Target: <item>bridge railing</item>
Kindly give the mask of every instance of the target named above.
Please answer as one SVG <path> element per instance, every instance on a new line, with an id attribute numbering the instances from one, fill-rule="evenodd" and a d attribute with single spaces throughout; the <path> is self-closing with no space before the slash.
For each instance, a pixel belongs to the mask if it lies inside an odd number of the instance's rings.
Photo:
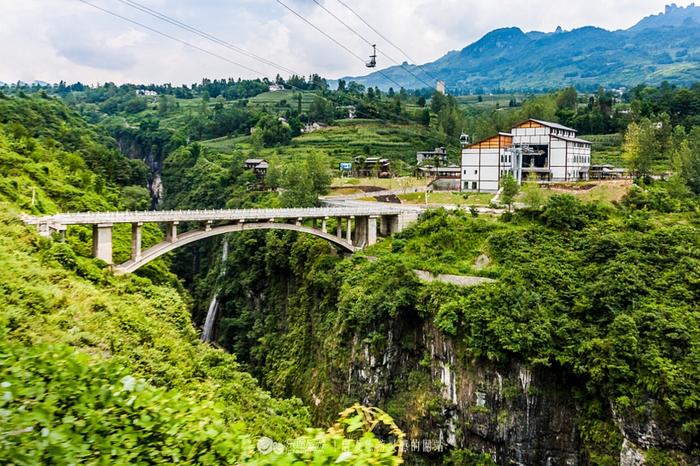
<path id="1" fill-rule="evenodd" d="M 64 225 L 77 224 L 122 223 L 134 223 L 139 222 L 150 223 L 184 221 L 249 220 L 255 220 L 312 218 L 387 215 L 398 215 L 407 210 L 398 206 L 344 206 L 340 207 L 270 209 L 236 209 L 194 210 L 142 211 L 90 212 L 63 213 L 49 216 L 35 217 L 25 216 L 25 222 L 31 224 L 51 223 Z"/>

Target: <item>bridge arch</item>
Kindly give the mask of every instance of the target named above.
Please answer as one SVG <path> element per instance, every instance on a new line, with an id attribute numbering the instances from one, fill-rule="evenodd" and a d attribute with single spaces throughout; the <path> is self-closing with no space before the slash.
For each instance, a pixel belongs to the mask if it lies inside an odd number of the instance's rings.
<path id="1" fill-rule="evenodd" d="M 209 229 L 193 230 L 178 235 L 175 241 L 163 241 L 142 252 L 139 258 L 130 260 L 113 268 L 115 274 L 119 275 L 133 272 L 150 262 L 176 249 L 191 243 L 204 239 L 228 233 L 261 230 L 284 230 L 300 232 L 322 238 L 348 252 L 356 252 L 362 248 L 355 246 L 344 239 L 317 229 L 294 224 L 278 223 L 266 223 L 243 223 L 221 226 Z"/>

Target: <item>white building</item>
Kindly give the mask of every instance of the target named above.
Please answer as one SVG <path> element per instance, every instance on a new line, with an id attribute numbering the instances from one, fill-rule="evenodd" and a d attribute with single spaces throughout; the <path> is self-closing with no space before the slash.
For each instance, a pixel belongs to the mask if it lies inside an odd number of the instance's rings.
<path id="1" fill-rule="evenodd" d="M 461 188 L 466 191 L 489 192 L 497 192 L 502 178 L 509 172 L 519 181 L 533 174 L 541 181 L 568 181 L 588 179 L 591 160 L 591 143 L 576 137 L 576 130 L 558 124 L 530 119 L 513 127 L 510 133 L 501 133 L 481 141 L 463 146 L 462 159 Z"/>
<path id="2" fill-rule="evenodd" d="M 276 92 L 285 90 L 285 87 L 281 84 L 274 83 L 269 85 L 269 92 Z"/>
<path id="3" fill-rule="evenodd" d="M 436 84 L 436 91 L 444 95 L 446 94 L 446 86 L 444 81 L 440 80 L 438 80 Z"/>

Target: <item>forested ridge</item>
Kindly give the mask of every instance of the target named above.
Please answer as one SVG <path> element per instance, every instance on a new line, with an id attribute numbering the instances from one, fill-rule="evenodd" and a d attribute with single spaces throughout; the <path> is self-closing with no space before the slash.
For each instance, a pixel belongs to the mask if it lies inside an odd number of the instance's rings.
<path id="1" fill-rule="evenodd" d="M 380 464 L 397 464 L 393 449 L 381 448 L 372 434 L 363 435 L 356 410 L 345 414 L 332 431 L 311 430 L 309 411 L 298 399 L 277 399 L 262 389 L 250 375 L 243 372 L 235 356 L 201 343 L 190 318 L 191 298 L 168 268 L 167 261 L 125 278 L 114 278 L 104 263 L 90 257 L 90 231 L 79 227 L 69 232 L 66 243 L 40 237 L 18 219 L 21 211 L 38 214 L 72 210 L 117 210 L 128 204 L 132 170 L 143 165 L 125 158 L 117 151 L 113 140 L 86 124 L 62 103 L 48 98 L 0 100 L 0 169 L 2 173 L 0 235 L 0 382 L 3 394 L 0 403 L 0 461 L 4 464 L 145 464 L 168 463 L 201 464 L 291 464 L 297 461 L 331 461 L 344 454 L 360 465 L 372 458 Z M 318 448 L 262 453 L 256 443 L 261 436 Z M 128 254 L 128 232 L 116 232 L 115 243 L 116 255 Z M 155 228 L 146 230 L 145 243 L 155 242 L 163 235 Z M 348 426 L 355 426 L 349 435 L 365 443 L 343 443 Z"/>
<path id="2" fill-rule="evenodd" d="M 527 389 L 505 382 L 502 398 L 514 404 L 560 392 L 566 400 L 576 461 L 582 464 L 617 464 L 627 441 L 639 445 L 649 464 L 693 464 L 700 455 L 700 366 L 698 140 L 694 106 L 698 89 L 639 87 L 619 104 L 604 90 L 585 96 L 569 89 L 516 102 L 507 111 L 463 109 L 458 99 L 397 91 L 392 96 L 351 85 L 336 95 L 318 78 L 296 83 L 319 94 L 302 108 L 246 105 L 266 88 L 262 83 L 210 82 L 188 88 L 157 88 L 164 94 L 133 109 L 125 104 L 140 99 L 131 88 L 59 88 L 63 100 L 40 91 L 0 97 L 0 276 L 0 355 L 2 461 L 13 464 L 140 463 L 237 464 L 328 464 L 341 460 L 354 464 L 397 464 L 400 460 L 362 428 L 367 411 L 347 411 L 330 431 L 340 412 L 358 402 L 379 407 L 390 415 L 378 437 L 389 442 L 392 423 L 412 437 L 454 435 L 459 448 L 408 457 L 409 464 L 489 464 L 500 460 L 474 441 L 480 418 L 503 427 L 515 423 L 503 410 L 445 398 L 433 346 L 450 346 L 450 370 L 463 379 L 480 372 L 532 371 L 548 382 Z M 71 226 L 65 240 L 41 238 L 19 220 L 19 213 L 43 214 L 70 211 L 146 209 L 154 204 L 153 184 L 156 174 L 164 183 L 158 209 L 313 206 L 330 185 L 329 167 L 349 153 L 379 154 L 396 144 L 389 138 L 409 131 L 414 139 L 391 157 L 397 163 L 419 145 L 453 141 L 466 121 L 485 133 L 527 115 L 580 125 L 603 121 L 599 133 L 624 132 L 616 159 L 637 172 L 637 182 L 620 202 L 584 202 L 569 195 L 552 195 L 498 218 L 467 212 L 427 211 L 414 226 L 351 258 L 342 258 L 324 241 L 289 232 L 245 233 L 191 245 L 126 277 L 113 277 L 104 263 L 91 258 L 91 229 Z M 296 135 L 294 117 L 310 121 L 341 104 L 363 103 L 385 113 L 385 121 L 335 122 L 342 114 L 325 115 L 335 126 L 323 133 Z M 493 278 L 495 283 L 469 288 L 419 282 L 413 270 Z M 194 324 L 201 324 L 214 293 L 221 301 L 216 343 L 227 351 L 201 343 Z M 301 452 L 261 455 L 256 441 L 263 435 L 280 442 L 301 439 L 324 447 Z M 215 126 L 231 117 L 223 141 L 184 122 L 192 115 Z M 248 156 L 267 156 L 271 166 L 264 185 L 242 163 Z M 128 258 L 130 230 L 115 227 L 115 261 Z M 163 233 L 154 225 L 144 227 L 144 247 L 160 241 Z M 376 131 L 375 145 L 348 139 L 350 132 Z M 326 143 L 336 133 L 347 153 Z M 228 261 L 221 263 L 222 241 L 229 242 Z M 363 436 L 370 444 L 341 442 Z M 499 454 L 513 454 L 496 441 Z M 321 95 L 334 103 L 324 110 Z M 190 110 L 182 102 L 199 99 Z M 462 427 L 449 430 L 456 418 Z"/>

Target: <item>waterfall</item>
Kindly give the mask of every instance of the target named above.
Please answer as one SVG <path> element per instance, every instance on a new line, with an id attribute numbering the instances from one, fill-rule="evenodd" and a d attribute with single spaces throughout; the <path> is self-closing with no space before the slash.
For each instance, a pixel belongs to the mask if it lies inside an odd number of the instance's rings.
<path id="1" fill-rule="evenodd" d="M 218 296 L 219 298 L 219 288 L 214 293 L 214 294 L 210 303 L 206 317 L 203 330 L 201 337 L 202 341 L 208 342 L 213 341 L 214 335 L 214 328 L 216 320 L 219 303 Z M 228 242 L 225 235 L 223 246 L 221 260 L 222 264 L 220 273 L 218 278 L 225 276 L 226 270 L 226 263 L 228 256 Z"/>
<path id="2" fill-rule="evenodd" d="M 210 303 L 208 311 L 206 317 L 203 331 L 201 337 L 202 341 L 208 342 L 213 340 L 214 326 L 216 318 L 218 307 L 218 290 L 214 295 Z"/>

